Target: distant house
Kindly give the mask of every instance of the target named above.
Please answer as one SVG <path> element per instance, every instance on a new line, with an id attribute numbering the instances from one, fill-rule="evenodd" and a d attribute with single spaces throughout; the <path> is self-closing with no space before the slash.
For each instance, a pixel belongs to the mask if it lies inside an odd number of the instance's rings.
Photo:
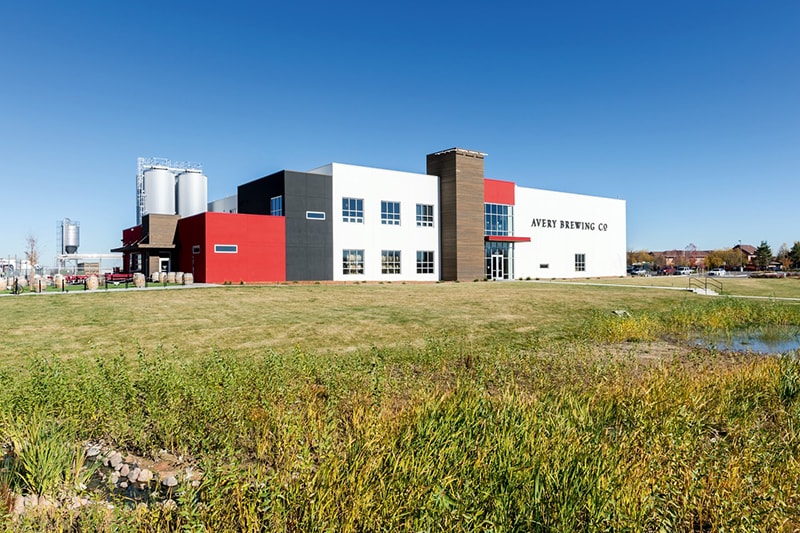
<path id="1" fill-rule="evenodd" d="M 664 266 L 689 266 L 695 268 L 704 268 L 705 264 L 705 259 L 710 251 L 693 249 L 687 250 L 675 250 L 655 251 L 650 252 L 656 260 L 656 264 L 661 262 L 657 259 L 662 257 Z"/>
<path id="2" fill-rule="evenodd" d="M 743 258 L 743 263 L 746 265 L 752 265 L 756 256 L 756 252 L 757 248 L 754 246 L 746 244 L 741 245 L 737 244 L 731 250 L 737 251 L 741 250 Z"/>

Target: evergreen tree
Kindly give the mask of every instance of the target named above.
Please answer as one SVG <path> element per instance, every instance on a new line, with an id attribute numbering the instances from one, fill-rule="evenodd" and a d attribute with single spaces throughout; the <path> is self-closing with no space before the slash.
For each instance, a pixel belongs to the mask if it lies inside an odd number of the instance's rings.
<path id="1" fill-rule="evenodd" d="M 772 252 L 770 247 L 766 241 L 762 241 L 758 247 L 755 252 L 755 261 L 756 265 L 759 270 L 766 270 L 767 267 L 772 259 Z"/>
<path id="2" fill-rule="evenodd" d="M 789 251 L 789 258 L 791 262 L 791 268 L 800 268 L 800 241 L 795 241 L 792 247 Z"/>

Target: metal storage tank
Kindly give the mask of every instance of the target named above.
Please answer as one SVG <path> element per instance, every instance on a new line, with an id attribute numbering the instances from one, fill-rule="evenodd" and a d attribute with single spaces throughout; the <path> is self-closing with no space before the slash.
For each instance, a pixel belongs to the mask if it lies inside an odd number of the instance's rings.
<path id="1" fill-rule="evenodd" d="M 170 215 L 175 214 L 175 177 L 173 173 L 165 168 L 153 167 L 143 172 L 144 204 L 144 210 L 143 214 L 165 214 Z"/>
<path id="2" fill-rule="evenodd" d="M 177 176 L 176 190 L 177 208 L 177 213 L 182 217 L 186 217 L 207 211 L 207 177 L 198 171 L 184 171 Z"/>
<path id="3" fill-rule="evenodd" d="M 71 220 L 67 218 L 63 222 L 62 236 L 63 240 L 63 251 L 68 254 L 73 254 L 77 252 L 80 243 L 79 232 L 79 222 Z"/>

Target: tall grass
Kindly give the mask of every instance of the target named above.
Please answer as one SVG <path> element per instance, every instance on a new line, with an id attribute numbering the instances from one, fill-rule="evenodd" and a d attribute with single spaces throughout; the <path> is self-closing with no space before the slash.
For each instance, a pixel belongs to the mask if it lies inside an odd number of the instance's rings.
<path id="1" fill-rule="evenodd" d="M 212 349 L 187 357 L 178 350 L 132 342 L 123 351 L 81 359 L 26 357 L 24 371 L 0 375 L 0 409 L 17 417 L 5 419 L 1 433 L 22 454 L 24 429 L 36 436 L 41 449 L 67 455 L 75 443 L 102 438 L 118 449 L 146 455 L 165 448 L 188 457 L 204 474 L 198 487 L 182 482 L 172 495 L 177 505 L 134 507 L 122 499 L 73 511 L 58 509 L 28 513 L 6 524 L 8 529 L 127 531 L 477 531 L 662 531 L 791 530 L 800 525 L 800 419 L 800 364 L 793 358 L 756 357 L 697 360 L 679 352 L 656 361 L 640 358 L 636 347 L 623 353 L 604 344 L 608 340 L 649 339 L 708 324 L 734 328 L 742 324 L 797 323 L 793 308 L 722 301 L 621 318 L 597 313 L 573 339 L 557 340 L 533 337 L 526 347 L 518 338 L 508 345 L 480 342 L 461 333 L 441 331 L 417 342 L 322 354 L 299 347 L 243 357 L 234 349 Z M 62 457 L 59 466 L 38 481 L 22 462 L 7 483 L 15 493 L 52 493 L 76 481 L 77 464 Z"/>
<path id="2" fill-rule="evenodd" d="M 583 335 L 595 341 L 603 342 L 650 341 L 670 335 L 684 337 L 690 334 L 729 334 L 738 330 L 780 326 L 800 326 L 800 309 L 772 301 L 752 301 L 730 298 L 707 300 L 701 303 L 685 301 L 663 311 L 654 310 L 619 316 L 609 313 L 595 312 L 583 327 Z"/>

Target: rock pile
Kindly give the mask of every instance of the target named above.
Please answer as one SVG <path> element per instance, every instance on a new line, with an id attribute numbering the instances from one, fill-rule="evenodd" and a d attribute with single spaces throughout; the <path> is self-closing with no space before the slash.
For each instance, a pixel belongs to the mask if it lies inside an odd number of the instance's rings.
<path id="1" fill-rule="evenodd" d="M 103 504 L 113 508 L 111 502 L 115 496 L 123 496 L 126 501 L 135 504 L 152 504 L 173 507 L 178 506 L 172 498 L 175 488 L 184 483 L 193 487 L 198 487 L 203 474 L 182 457 L 174 455 L 162 449 L 153 460 L 131 455 L 126 455 L 105 446 L 101 443 L 88 443 L 85 448 L 86 467 L 96 469 L 89 483 L 90 487 L 83 486 L 79 487 L 89 496 L 71 494 L 58 497 L 32 494 L 28 495 L 13 495 L 13 512 L 18 516 L 35 509 L 43 510 L 50 507 L 58 508 L 77 509 L 85 505 L 96 504 Z"/>

